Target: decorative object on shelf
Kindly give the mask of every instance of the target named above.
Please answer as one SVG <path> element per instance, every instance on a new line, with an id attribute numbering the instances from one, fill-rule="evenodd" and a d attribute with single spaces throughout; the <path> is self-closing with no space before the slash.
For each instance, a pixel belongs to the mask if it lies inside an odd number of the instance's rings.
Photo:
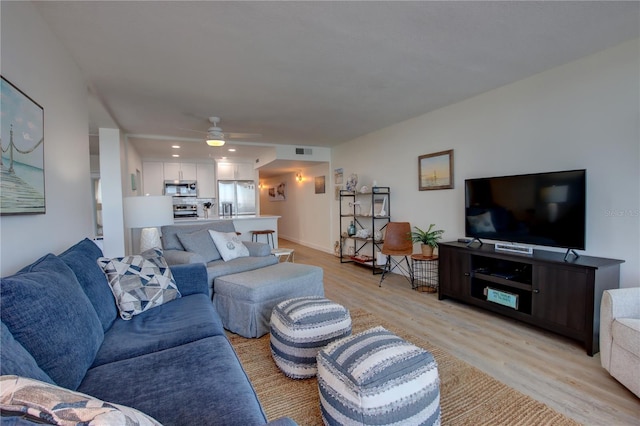
<path id="1" fill-rule="evenodd" d="M 372 184 L 372 188 L 376 188 L 378 185 L 377 186 L 377 181 L 375 180 L 373 180 Z"/>
<path id="2" fill-rule="evenodd" d="M 375 196 L 374 198 L 370 215 L 378 217 L 382 216 L 386 216 L 386 208 L 387 198 L 385 194 L 380 196 Z"/>
<path id="3" fill-rule="evenodd" d="M 346 183 L 346 187 L 347 191 L 354 192 L 356 192 L 357 182 L 358 184 L 358 178 L 357 174 L 353 173 L 348 178 Z"/>
<path id="4" fill-rule="evenodd" d="M 453 150 L 449 150 L 423 155 L 418 157 L 419 175 L 419 191 L 429 190 L 450 189 L 454 188 L 453 171 L 454 173 L 453 162 Z"/>
<path id="5" fill-rule="evenodd" d="M 381 230 L 375 230 L 374 233 L 374 241 L 378 242 L 383 240 L 383 234 Z"/>
<path id="6" fill-rule="evenodd" d="M 350 259 L 360 263 L 364 263 L 371 262 L 375 259 L 372 256 L 359 254 L 360 255 L 351 256 Z"/>
<path id="7" fill-rule="evenodd" d="M 37 214 L 46 214 L 45 189 L 44 151 L 44 109 L 15 86 L 2 77 L 1 81 L 2 137 L 0 160 L 3 170 L 2 196 L 0 202 L 0 215 Z"/>
<path id="8" fill-rule="evenodd" d="M 362 185 L 364 186 L 361 186 L 360 190 L 361 194 L 362 192 L 363 194 L 368 192 L 369 190 L 369 189 L 366 185 Z"/>
<path id="9" fill-rule="evenodd" d="M 351 221 L 347 231 L 349 237 L 350 236 L 354 236 L 356 233 L 356 228 L 353 221 Z"/>
<path id="10" fill-rule="evenodd" d="M 438 247 L 438 241 L 442 238 L 443 230 L 432 230 L 435 224 L 430 224 L 429 228 L 425 231 L 416 226 L 414 226 L 415 231 L 412 231 L 410 235 L 411 240 L 415 243 L 422 243 L 421 249 L 424 256 L 432 256 L 434 248 Z"/>
<path id="11" fill-rule="evenodd" d="M 349 207 L 353 207 L 354 209 L 354 213 L 356 216 L 361 215 L 361 202 L 359 201 L 354 201 L 356 202 L 351 202 L 349 203 Z"/>
<path id="12" fill-rule="evenodd" d="M 355 234 L 355 237 L 365 239 L 370 237 L 371 236 L 371 232 L 369 229 L 365 228 L 366 229 L 362 229 L 358 230 Z"/>

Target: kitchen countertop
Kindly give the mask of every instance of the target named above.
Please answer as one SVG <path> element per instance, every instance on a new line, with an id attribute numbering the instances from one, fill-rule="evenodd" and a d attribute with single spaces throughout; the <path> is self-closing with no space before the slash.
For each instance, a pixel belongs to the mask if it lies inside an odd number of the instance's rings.
<path id="1" fill-rule="evenodd" d="M 195 223 L 211 221 L 230 220 L 239 220 L 262 219 L 277 219 L 282 216 L 270 215 L 237 215 L 235 216 L 211 216 L 207 218 L 201 217 L 193 218 L 195 217 L 181 218 L 175 218 L 174 223 L 186 223 L 197 222 Z"/>

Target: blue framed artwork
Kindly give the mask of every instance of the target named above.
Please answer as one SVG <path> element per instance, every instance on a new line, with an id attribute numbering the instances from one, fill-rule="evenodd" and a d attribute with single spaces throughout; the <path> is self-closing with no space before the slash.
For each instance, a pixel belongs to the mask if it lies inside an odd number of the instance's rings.
<path id="1" fill-rule="evenodd" d="M 0 182 L 0 215 L 45 214 L 44 139 L 44 112 L 43 108 L 5 78 L 1 76 L 1 96 L 0 143 L 1 147 L 0 164 L 1 171 Z"/>

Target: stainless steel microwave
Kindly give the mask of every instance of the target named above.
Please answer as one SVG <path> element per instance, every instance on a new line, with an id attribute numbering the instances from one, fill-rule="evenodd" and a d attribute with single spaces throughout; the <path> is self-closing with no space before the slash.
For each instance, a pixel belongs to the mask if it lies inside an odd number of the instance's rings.
<path id="1" fill-rule="evenodd" d="M 181 197 L 197 197 L 197 181 L 164 181 L 164 195 L 168 196 Z"/>

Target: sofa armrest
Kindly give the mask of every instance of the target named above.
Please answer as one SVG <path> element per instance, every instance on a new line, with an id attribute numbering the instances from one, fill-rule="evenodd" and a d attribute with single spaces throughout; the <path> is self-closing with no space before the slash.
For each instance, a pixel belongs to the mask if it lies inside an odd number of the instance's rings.
<path id="1" fill-rule="evenodd" d="M 180 250 L 169 249 L 163 251 L 163 255 L 169 265 L 193 264 L 196 263 L 205 263 L 204 258 L 200 255 L 196 253 Z"/>
<path id="2" fill-rule="evenodd" d="M 201 293 L 208 296 L 209 294 L 207 271 L 206 266 L 202 263 L 198 263 L 194 264 L 190 264 L 174 265 L 170 267 L 174 279 L 182 296 Z"/>
<path id="3" fill-rule="evenodd" d="M 259 242 L 249 241 L 243 241 L 243 244 L 248 248 L 250 256 L 255 257 L 262 257 L 271 255 L 271 246 L 268 244 Z"/>
<path id="4" fill-rule="evenodd" d="M 605 290 L 602 297 L 600 312 L 600 342 L 601 364 L 608 372 L 610 368 L 612 344 L 612 323 L 617 318 L 640 318 L 640 287 L 635 287 L 631 288 L 624 288 Z"/>

